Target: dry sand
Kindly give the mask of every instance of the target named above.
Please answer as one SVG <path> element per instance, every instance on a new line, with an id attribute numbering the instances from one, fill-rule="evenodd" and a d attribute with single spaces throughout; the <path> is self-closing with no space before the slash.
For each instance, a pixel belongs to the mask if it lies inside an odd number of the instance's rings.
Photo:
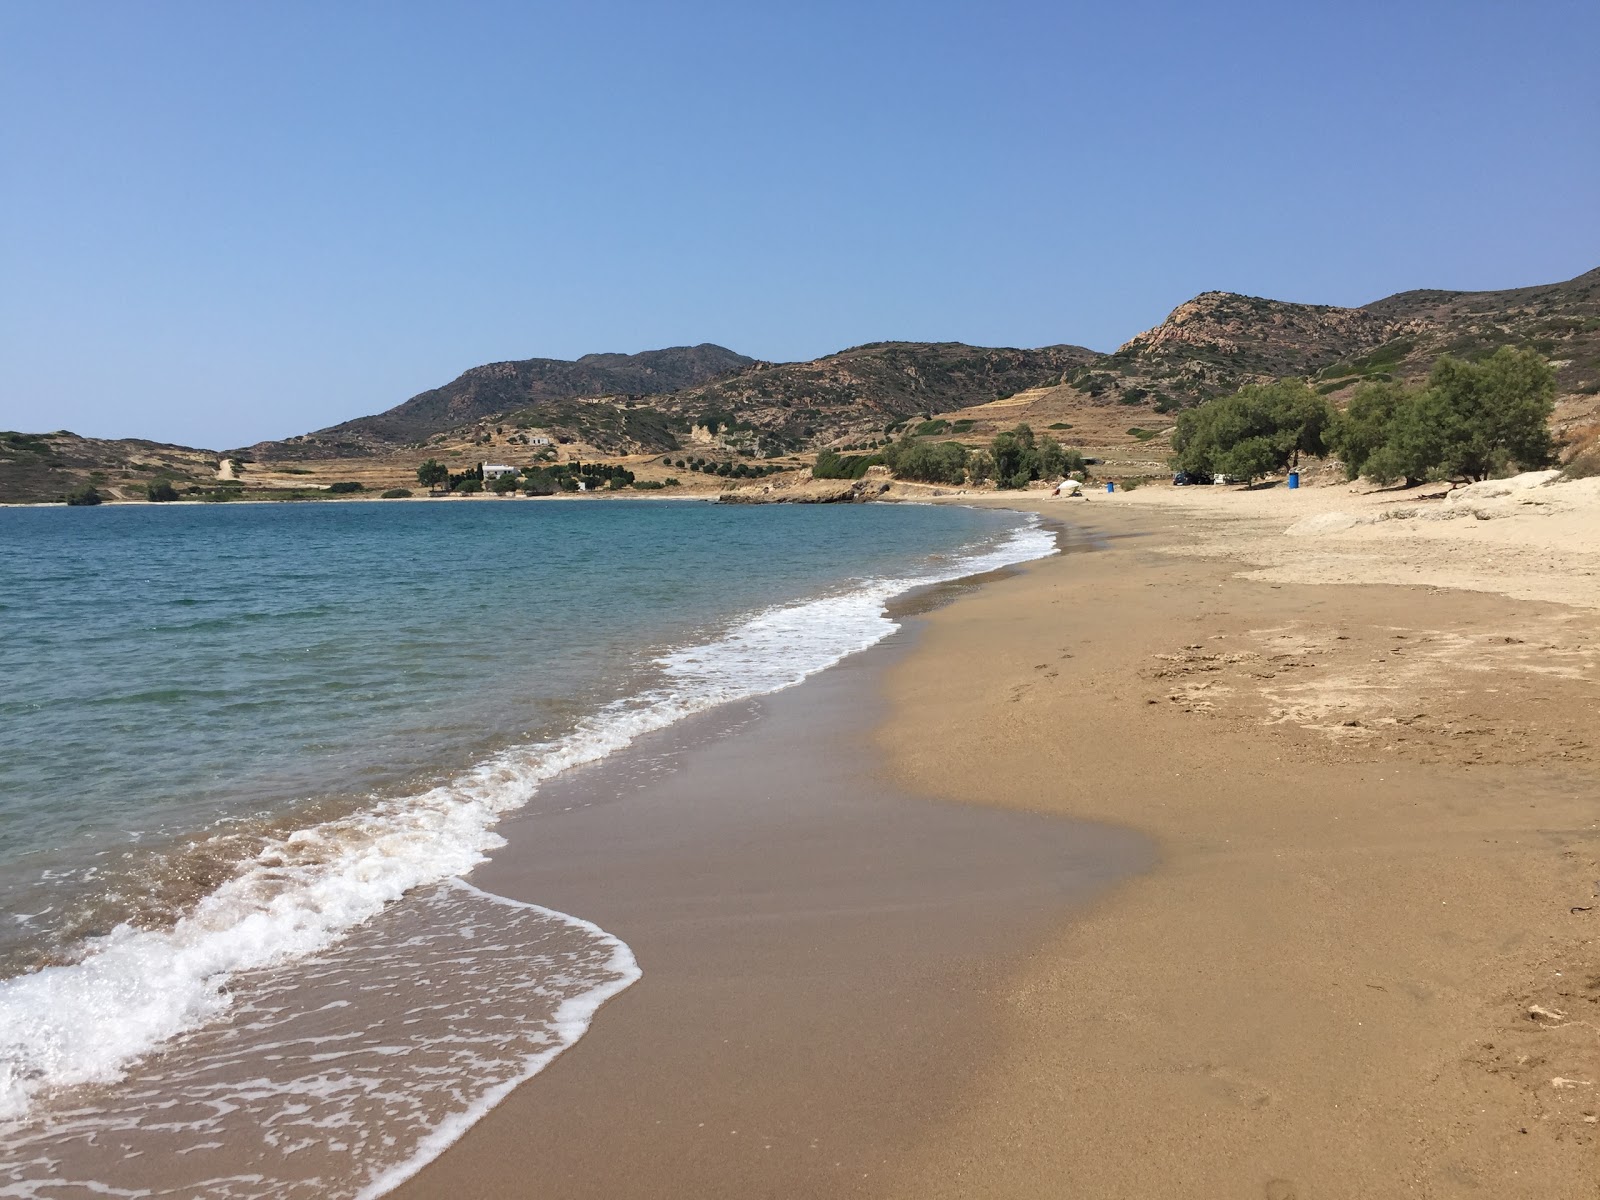
<path id="1" fill-rule="evenodd" d="M 1118 535 L 1109 554 L 1043 562 L 931 616 L 923 643 L 890 677 L 893 715 L 879 737 L 901 780 L 924 794 L 1126 824 L 1158 838 L 1164 861 L 1058 933 L 1003 992 L 1004 1045 L 956 1108 L 901 1160 L 888 1195 L 912 1197 L 1593 1197 L 1600 1193 L 1600 896 L 1600 627 L 1595 494 L 1589 485 L 1557 485 L 1526 506 L 1515 496 L 1454 501 L 1508 506 L 1487 517 L 1292 526 L 1334 511 L 1365 517 L 1390 504 L 1452 504 L 1334 488 L 1264 491 L 1165 488 L 1036 505 Z"/>

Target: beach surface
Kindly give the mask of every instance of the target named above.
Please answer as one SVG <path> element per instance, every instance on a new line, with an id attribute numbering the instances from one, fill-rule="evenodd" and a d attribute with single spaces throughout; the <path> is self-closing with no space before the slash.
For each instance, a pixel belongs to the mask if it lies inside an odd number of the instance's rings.
<path id="1" fill-rule="evenodd" d="M 891 713 L 879 741 L 903 784 L 919 793 L 1124 824 L 1158 839 L 1163 861 L 1058 932 L 1003 990 L 1004 1045 L 954 1111 L 903 1161 L 888 1194 L 900 1196 L 1596 1196 L 1600 1068 L 1600 807 L 1600 578 L 1591 486 L 1560 485 L 1530 494 L 1481 497 L 1489 516 L 1342 521 L 1325 516 L 1467 502 L 1331 488 L 1253 492 L 1163 488 L 1038 506 L 1119 536 L 1108 554 L 1045 562 L 930 617 L 918 651 L 890 673 Z"/>
<path id="2" fill-rule="evenodd" d="M 907 636 L 762 704 L 749 729 L 661 750 L 672 761 L 631 799 L 594 805 L 534 853 L 501 854 L 473 882 L 586 914 L 636 948 L 645 978 L 603 1010 L 589 1036 L 396 1194 L 406 1196 L 1358 1197 L 1595 1197 L 1600 1176 L 1600 809 L 1600 549 L 1588 485 L 1561 485 L 1538 494 L 1466 497 L 1492 515 L 1377 517 L 1397 503 L 1432 512 L 1456 501 L 1326 487 L 1268 491 L 1151 488 L 1084 501 L 960 497 L 1060 516 L 1100 550 L 1030 563 L 919 617 Z M 1041 822 L 1023 831 L 943 821 L 996 810 Z M 575 796 L 618 795 L 599 771 L 567 780 Z"/>

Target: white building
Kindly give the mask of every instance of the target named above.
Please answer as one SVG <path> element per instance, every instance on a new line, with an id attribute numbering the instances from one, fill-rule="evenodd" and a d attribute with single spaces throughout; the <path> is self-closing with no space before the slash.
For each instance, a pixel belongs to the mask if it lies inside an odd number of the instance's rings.
<path id="1" fill-rule="evenodd" d="M 484 482 L 487 483 L 507 475 L 513 475 L 518 473 L 519 468 L 510 465 L 482 462 L 480 465 Z"/>

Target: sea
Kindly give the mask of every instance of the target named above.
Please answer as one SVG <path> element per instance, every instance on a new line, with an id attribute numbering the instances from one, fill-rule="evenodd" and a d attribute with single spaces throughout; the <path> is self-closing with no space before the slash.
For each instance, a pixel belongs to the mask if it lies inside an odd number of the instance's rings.
<path id="1" fill-rule="evenodd" d="M 1054 553 L 1054 536 L 1027 515 L 933 505 L 761 506 L 604 499 L 0 508 L 0 1083 L 0 1196 L 378 1197 L 438 1155 L 486 1111 L 586 1033 L 599 1007 L 649 970 L 621 940 L 577 914 L 511 901 L 474 887 L 472 869 L 502 845 L 500 818 L 535 801 L 544 782 L 691 716 L 789 687 L 884 639 L 897 627 L 885 604 L 906 591 Z"/>

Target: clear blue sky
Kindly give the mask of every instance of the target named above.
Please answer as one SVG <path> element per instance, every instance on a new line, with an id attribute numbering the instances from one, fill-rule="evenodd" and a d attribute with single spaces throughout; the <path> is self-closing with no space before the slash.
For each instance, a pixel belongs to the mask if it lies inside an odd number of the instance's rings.
<path id="1" fill-rule="evenodd" d="M 299 432 L 388 407 L 479 362 L 713 341 L 764 359 L 802 359 L 888 337 L 1028 346 L 1070 341 L 1109 350 L 1203 289 L 1355 305 L 1407 287 L 1494 288 L 1565 279 L 1600 264 L 1600 5 L 1591 0 L 1514 3 L 905 3 L 705 4 L 0 2 L 0 427 L 148 437 L 221 447 Z"/>

